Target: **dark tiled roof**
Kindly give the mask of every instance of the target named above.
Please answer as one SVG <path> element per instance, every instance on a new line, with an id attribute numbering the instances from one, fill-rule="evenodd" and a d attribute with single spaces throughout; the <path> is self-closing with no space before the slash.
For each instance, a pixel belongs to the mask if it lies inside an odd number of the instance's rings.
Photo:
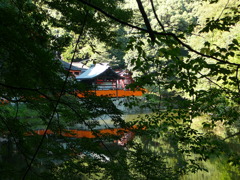
<path id="1" fill-rule="evenodd" d="M 82 68 L 78 66 L 76 66 L 72 64 L 70 71 L 71 70 L 76 71 L 80 71 L 88 69 L 84 67 L 85 68 Z M 64 68 L 64 69 L 69 70 L 70 67 L 70 64 L 62 60 L 59 61 L 62 63 L 62 64 Z"/>

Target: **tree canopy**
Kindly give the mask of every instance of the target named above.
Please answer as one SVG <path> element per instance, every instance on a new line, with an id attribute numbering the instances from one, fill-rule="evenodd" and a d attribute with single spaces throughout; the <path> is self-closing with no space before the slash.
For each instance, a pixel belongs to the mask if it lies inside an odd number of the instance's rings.
<path id="1" fill-rule="evenodd" d="M 190 0 L 147 1 L 143 0 L 130 1 L 92 0 L 0 0 L 0 96 L 1 100 L 0 115 L 0 179 L 167 179 L 179 179 L 188 174 L 207 169 L 202 163 L 221 154 L 226 160 L 226 164 L 239 168 L 240 162 L 239 145 L 240 130 L 239 109 L 240 98 L 239 19 L 239 2 L 235 0 L 231 1 L 217 0 L 195 2 Z M 111 98 L 95 96 L 84 83 L 76 82 L 71 76 L 69 71 L 65 71 L 59 61 L 59 57 L 71 63 L 78 60 L 90 59 L 93 63 L 108 62 L 117 69 L 126 68 L 134 72 L 135 82 L 129 86 L 132 90 L 145 89 L 146 93 L 141 99 L 130 98 L 122 102 L 129 109 L 134 106 L 152 111 L 131 121 L 124 120 L 122 111 L 116 106 Z M 121 136 L 101 133 L 97 129 L 100 125 L 97 119 L 107 114 L 115 126 L 122 128 L 125 132 L 130 129 L 136 136 L 125 148 L 113 145 Z M 77 124 L 83 125 L 95 135 L 96 139 L 80 138 L 66 138 L 62 133 L 69 133 L 67 129 Z M 36 134 L 37 129 L 45 129 L 42 137 Z M 76 97 L 75 90 L 84 94 L 84 98 Z M 54 133 L 48 136 L 49 130 Z"/>

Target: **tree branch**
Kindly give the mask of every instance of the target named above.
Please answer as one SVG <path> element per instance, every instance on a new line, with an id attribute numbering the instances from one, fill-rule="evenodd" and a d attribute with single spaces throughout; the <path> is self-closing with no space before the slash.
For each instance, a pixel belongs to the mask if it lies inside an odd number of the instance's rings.
<path id="1" fill-rule="evenodd" d="M 142 4 L 141 0 L 136 0 L 140 11 L 144 20 L 146 27 L 149 33 L 150 37 L 153 43 L 155 40 L 155 34 L 154 34 L 149 21 L 146 13 Z"/>
<path id="2" fill-rule="evenodd" d="M 192 47 L 185 43 L 181 40 L 173 33 L 161 32 L 154 31 L 152 32 L 156 35 L 170 36 L 173 37 L 176 41 L 184 47 L 188 49 L 190 51 L 194 53 L 203 57 L 210 58 L 215 60 L 224 64 L 227 64 L 236 66 L 240 66 L 240 64 L 236 63 L 234 63 L 217 58 L 216 57 L 204 54 L 192 48 Z M 113 20 L 122 24 L 130 27 L 141 31 L 143 32 L 150 33 L 148 29 L 141 28 L 137 26 L 130 24 L 117 18 L 98 7 L 90 3 L 83 0 L 78 0 L 82 3 L 100 12 L 106 16 L 107 17 Z"/>
<path id="3" fill-rule="evenodd" d="M 119 159 L 117 159 L 116 158 L 109 148 L 107 147 L 102 138 L 99 134 L 100 133 L 98 133 L 95 131 L 94 130 L 86 121 L 87 120 L 83 119 L 81 115 L 77 112 L 75 108 L 71 107 L 71 105 L 62 101 L 58 102 L 65 105 L 75 113 L 78 118 L 82 120 L 82 121 L 90 130 L 100 141 L 101 143 L 108 152 L 111 157 L 116 159 L 118 162 L 121 166 L 121 167 L 125 169 L 124 165 L 121 163 Z"/>
<path id="4" fill-rule="evenodd" d="M 226 4 L 225 5 L 225 6 L 222 10 L 217 19 L 221 19 L 220 18 L 222 15 L 224 11 L 225 9 L 226 11 L 226 8 L 228 5 L 230 1 L 231 0 L 228 0 Z"/>
<path id="5" fill-rule="evenodd" d="M 238 89 L 238 93 L 240 93 L 240 84 L 238 76 L 238 74 L 240 66 L 237 66 L 236 73 L 237 85 Z"/>
<path id="6" fill-rule="evenodd" d="M 63 84 L 61 90 L 60 94 L 54 107 L 53 111 L 49 120 L 46 128 L 43 135 L 31 160 L 28 167 L 27 168 L 23 176 L 23 179 L 25 179 L 27 175 L 30 170 L 33 163 L 41 147 L 46 136 L 48 130 L 51 124 L 56 112 L 57 112 L 57 108 L 60 102 L 61 98 L 64 93 L 64 90 L 66 86 L 68 77 L 69 77 L 70 73 L 70 71 L 69 70 L 66 76 Z M 79 44 L 81 35 L 82 35 L 87 21 L 87 17 L 88 13 L 87 13 L 84 19 L 84 21 L 79 34 L 78 39 L 76 43 L 74 51 L 69 68 L 70 69 L 71 69 L 72 63 L 76 53 L 78 44 Z"/>
<path id="7" fill-rule="evenodd" d="M 160 20 L 159 19 L 157 15 L 153 1 L 154 0 L 150 0 L 153 12 L 156 19 L 158 23 L 161 27 L 164 33 L 165 32 L 166 32 L 164 27 Z"/>
<path id="8" fill-rule="evenodd" d="M 208 77 L 199 72 L 197 73 L 201 75 L 201 76 L 205 76 L 203 77 L 208 80 L 210 82 L 214 84 L 227 93 L 229 92 L 225 89 L 227 88 L 224 88 L 212 80 Z M 228 90 L 229 90 L 229 89 L 228 88 Z"/>
<path id="9" fill-rule="evenodd" d="M 240 132 L 236 132 L 238 133 L 235 133 L 223 139 L 224 141 L 230 138 L 240 135 Z"/>

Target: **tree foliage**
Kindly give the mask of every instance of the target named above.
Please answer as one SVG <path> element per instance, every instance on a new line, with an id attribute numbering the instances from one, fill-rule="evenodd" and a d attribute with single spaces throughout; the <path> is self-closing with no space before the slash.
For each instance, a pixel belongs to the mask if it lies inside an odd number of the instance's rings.
<path id="1" fill-rule="evenodd" d="M 237 1 L 231 2 L 217 1 L 212 4 L 204 1 L 198 3 L 186 0 L 176 1 L 139 1 L 127 3 L 122 1 L 48 0 L 0 0 L 0 87 L 1 106 L 0 111 L 0 140 L 3 145 L 0 149 L 0 178 L 5 179 L 41 179 L 45 178 L 54 179 L 177 179 L 188 173 L 194 173 L 200 170 L 207 170 L 201 163 L 220 154 L 225 156 L 230 164 L 239 167 L 240 155 L 238 151 L 240 130 L 239 115 L 240 90 L 239 77 L 239 14 Z M 148 88 L 148 93 L 144 97 L 144 103 L 130 101 L 130 105 L 145 106 L 153 112 L 126 123 L 122 118 L 122 113 L 108 97 L 97 97 L 90 93 L 88 87 L 69 78 L 69 73 L 63 70 L 56 57 L 60 53 L 71 62 L 78 58 L 100 57 L 116 59 L 122 63 L 119 67 L 124 67 L 123 58 L 130 69 L 136 72 L 135 83 L 128 87 L 133 88 Z M 122 137 L 99 133 L 97 129 L 100 125 L 97 119 L 103 115 L 108 115 L 115 125 L 127 129 L 137 124 L 138 129 L 131 129 L 137 137 L 123 149 L 111 143 Z M 78 139 L 64 137 L 60 133 L 68 133 L 67 129 L 77 124 L 86 127 L 97 137 L 93 139 Z M 222 8 L 220 12 L 216 10 L 209 14 L 203 12 L 212 6 Z M 40 136 L 35 133 L 38 128 L 45 128 L 44 136 Z M 77 98 L 73 92 L 77 90 L 85 95 L 85 98 Z M 199 129 L 194 128 L 197 118 L 203 118 Z M 220 123 L 224 130 L 221 134 L 215 133 Z M 53 134 L 47 136 L 47 130 L 51 130 Z M 111 64 L 117 64 L 115 60 Z"/>

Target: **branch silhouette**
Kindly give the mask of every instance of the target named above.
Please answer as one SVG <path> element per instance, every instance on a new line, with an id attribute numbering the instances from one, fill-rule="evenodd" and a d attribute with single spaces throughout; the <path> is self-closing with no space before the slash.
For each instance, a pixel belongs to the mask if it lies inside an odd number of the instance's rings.
<path id="1" fill-rule="evenodd" d="M 203 57 L 204 57 L 208 58 L 213 59 L 221 63 L 226 64 L 237 66 L 240 66 L 240 64 L 239 63 L 235 63 L 223 60 L 216 57 L 210 55 L 204 54 L 196 50 L 186 43 L 181 40 L 176 34 L 168 32 L 159 32 L 155 31 L 149 32 L 149 30 L 147 29 L 142 28 L 129 23 L 122 20 L 108 13 L 99 7 L 95 6 L 95 5 L 83 0 L 78 0 L 82 3 L 100 12 L 106 16 L 107 17 L 120 23 L 121 24 L 125 25 L 143 32 L 151 34 L 152 33 L 154 33 L 156 35 L 170 36 L 174 38 L 177 42 L 190 51 L 194 53 Z"/>

